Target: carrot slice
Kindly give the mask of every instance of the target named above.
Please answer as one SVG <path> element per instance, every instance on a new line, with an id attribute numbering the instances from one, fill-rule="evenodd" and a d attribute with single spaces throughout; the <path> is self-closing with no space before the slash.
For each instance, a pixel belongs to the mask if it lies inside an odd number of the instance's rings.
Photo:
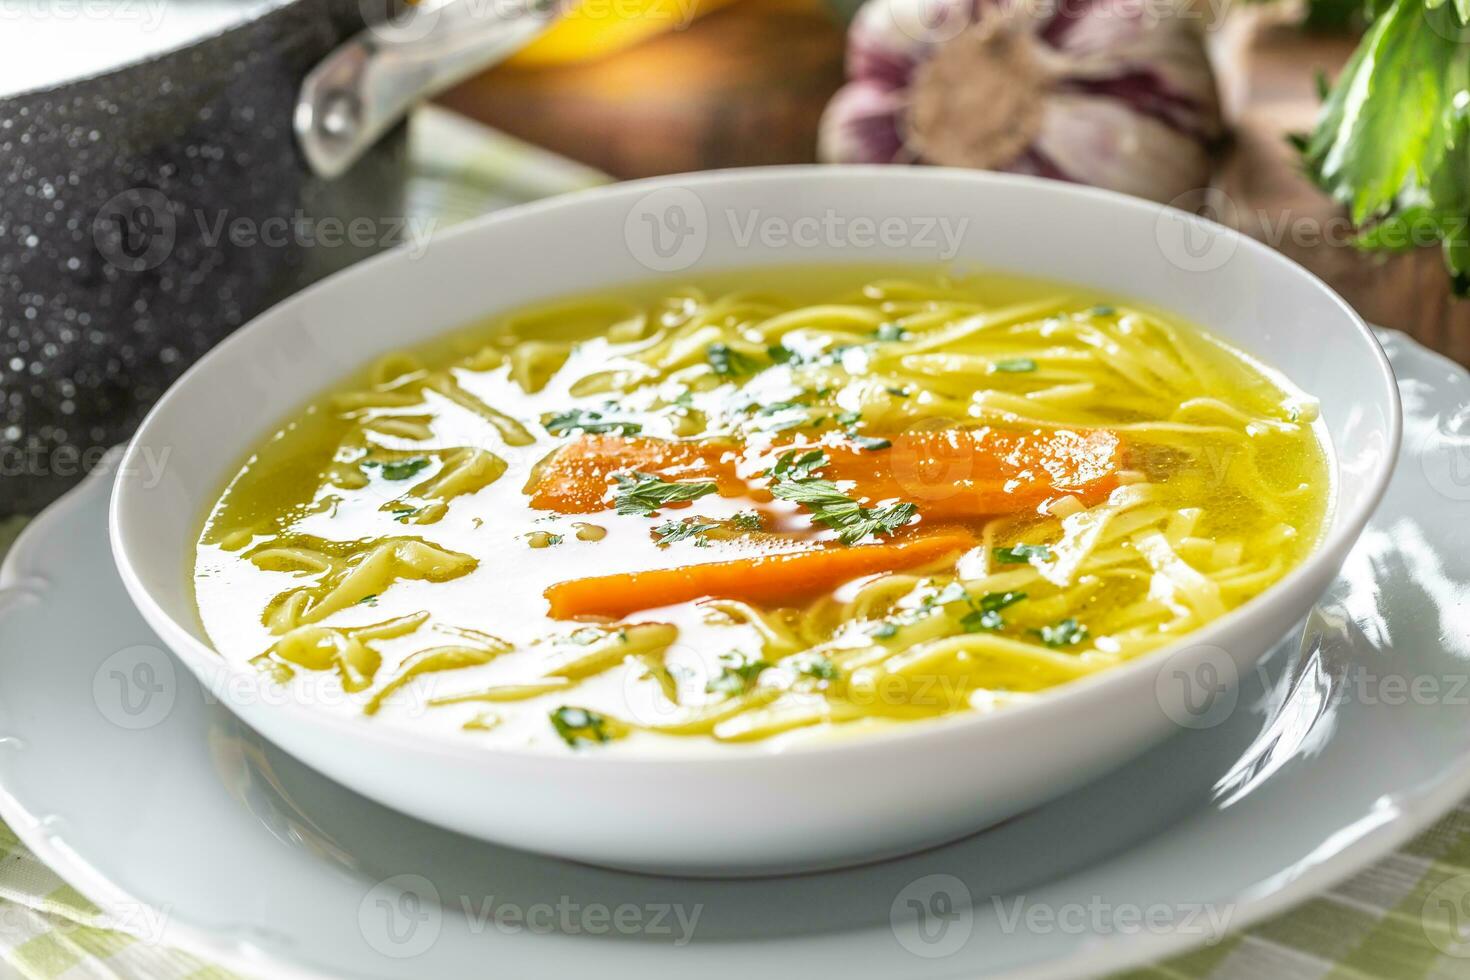
<path id="1" fill-rule="evenodd" d="M 1117 486 L 1123 448 L 1117 434 L 1106 430 L 1068 430 L 1016 432 L 983 427 L 910 432 L 892 437 L 892 447 L 874 452 L 842 445 L 825 448 L 829 461 L 821 473 L 829 479 L 853 481 L 859 494 L 869 500 L 901 499 L 915 503 L 926 520 L 939 520 L 1022 512 L 1060 495 L 1074 495 L 1089 505 L 1103 500 Z"/>
<path id="2" fill-rule="evenodd" d="M 734 460 L 740 450 L 729 444 L 679 442 L 592 434 L 561 447 L 539 465 L 527 489 L 532 508 L 568 514 L 596 513 L 611 506 L 607 496 L 615 474 L 636 471 L 654 474 L 671 481 L 714 480 L 721 496 L 742 496 L 747 488 L 737 477 Z"/>
<path id="3" fill-rule="evenodd" d="M 823 446 L 829 461 L 820 474 L 829 479 L 853 482 L 855 496 L 871 501 L 898 499 L 914 502 L 927 520 L 946 520 L 1025 511 L 1061 494 L 1073 494 L 1089 505 L 1105 498 L 1117 485 L 1123 450 L 1117 434 L 1106 430 L 1067 430 L 1020 432 L 983 427 L 909 432 L 891 437 L 891 447 L 867 451 L 852 445 Z M 745 496 L 751 489 L 737 473 L 741 450 L 729 443 L 672 442 L 643 438 L 589 435 L 556 451 L 542 463 L 527 489 L 533 508 L 572 514 L 593 513 L 608 508 L 608 490 L 616 473 L 638 470 L 671 480 L 714 480 L 721 496 Z M 784 448 L 769 451 L 773 460 Z"/>
<path id="4" fill-rule="evenodd" d="M 736 599 L 757 603 L 787 605 L 793 601 L 820 595 L 844 583 L 866 575 L 927 564 L 974 546 L 974 536 L 962 530 L 948 530 L 909 540 L 853 547 L 831 546 L 808 551 L 761 556 L 687 566 L 576 579 L 558 583 L 545 590 L 552 618 L 562 619 L 584 615 L 620 617 L 633 612 L 708 597 Z"/>

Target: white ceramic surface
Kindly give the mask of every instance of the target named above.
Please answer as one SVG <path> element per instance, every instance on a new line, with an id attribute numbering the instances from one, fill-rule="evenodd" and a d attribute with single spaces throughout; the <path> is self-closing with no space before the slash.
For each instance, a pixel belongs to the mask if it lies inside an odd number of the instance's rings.
<path id="1" fill-rule="evenodd" d="M 1407 432 L 1401 464 L 1382 507 L 1307 625 L 1244 678 L 1233 708 L 1211 729 L 1183 732 L 1098 782 L 967 840 L 897 861 L 844 871 L 756 881 L 674 880 L 610 872 L 483 844 L 416 821 L 340 788 L 256 736 L 201 690 L 134 610 L 107 558 L 105 480 L 96 477 L 32 525 L 0 573 L 0 815 L 36 853 L 121 922 L 255 976 L 472 977 L 788 978 L 841 976 L 850 980 L 1080 976 L 1125 968 L 1210 940 L 1211 920 L 1237 929 L 1324 889 L 1397 846 L 1470 791 L 1470 727 L 1464 723 L 1470 651 L 1470 379 L 1464 370 L 1391 334 L 1386 340 L 1405 397 Z M 643 909 L 641 931 L 600 935 L 497 927 L 482 912 L 565 905 L 578 929 L 596 907 Z M 701 910 L 690 943 L 652 925 L 657 905 Z M 1126 915 L 1162 908 L 1159 927 L 1125 927 Z M 920 922 L 910 901 L 947 915 L 945 930 Z M 1030 927 L 1006 926 L 1017 909 L 1041 912 Z M 1430 696 L 1407 697 L 1389 681 L 1413 682 Z M 1095 907 L 1063 928 L 1045 922 Z M 1251 977 L 1248 946 L 1234 974 Z"/>
<path id="2" fill-rule="evenodd" d="M 924 168 L 792 168 L 680 177 L 599 189 L 491 216 L 436 241 L 422 258 L 404 250 L 357 266 L 267 312 L 193 367 L 146 420 L 124 459 L 111 504 L 112 542 L 124 584 L 150 624 L 198 678 L 254 729 L 301 760 L 371 798 L 451 829 L 515 847 L 618 866 L 695 873 L 765 873 L 874 859 L 942 842 L 1026 810 L 1130 759 L 1177 729 L 1161 691 L 1176 675 L 1249 669 L 1327 586 L 1386 485 L 1399 438 L 1398 398 L 1383 354 L 1360 320 L 1318 280 L 1263 246 L 1195 218 L 1122 196 L 1050 181 Z M 871 738 L 713 759 L 699 753 L 656 758 L 495 748 L 335 716 L 281 700 L 261 674 L 223 661 L 208 647 L 192 605 L 187 559 L 203 512 L 251 444 L 272 431 L 287 411 L 378 353 L 431 337 L 499 308 L 652 276 L 781 263 L 939 261 L 950 247 L 958 261 L 1105 288 L 1177 311 L 1261 357 L 1318 398 L 1336 456 L 1336 506 L 1320 549 L 1272 590 L 1172 647 L 1004 712 L 919 723 Z"/>

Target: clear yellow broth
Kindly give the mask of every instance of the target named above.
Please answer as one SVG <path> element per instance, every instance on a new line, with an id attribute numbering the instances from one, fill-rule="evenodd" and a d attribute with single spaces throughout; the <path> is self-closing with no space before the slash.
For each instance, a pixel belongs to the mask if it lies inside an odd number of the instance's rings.
<path id="1" fill-rule="evenodd" d="M 1314 401 L 1251 357 L 1166 314 L 1069 285 L 994 275 L 951 276 L 934 269 L 811 267 L 723 274 L 690 283 L 652 282 L 497 315 L 422 348 L 384 358 L 294 414 L 240 466 L 206 516 L 194 561 L 195 596 L 204 627 L 222 656 L 260 669 L 291 698 L 319 708 L 486 745 L 542 746 L 552 751 L 649 751 L 700 744 L 714 748 L 841 737 L 959 712 L 1000 710 L 1168 643 L 1266 590 L 1316 545 L 1331 494 Z M 926 488 L 907 499 L 865 500 L 854 486 L 837 486 L 878 522 L 851 542 L 816 507 L 762 492 L 765 470 L 753 471 L 749 495 L 708 493 L 678 506 L 568 514 L 534 508 L 529 494 L 551 453 L 594 432 L 632 439 L 735 442 L 751 448 L 874 446 L 915 431 L 985 427 L 1012 434 L 1107 430 L 1124 446 L 1116 487 L 1096 502 L 1059 492 L 1027 510 L 960 521 L 974 546 L 924 565 L 870 574 L 789 602 L 694 599 L 611 617 L 550 618 L 546 590 L 570 580 L 809 550 L 875 547 L 925 534 Z M 608 483 L 609 506 L 629 488 Z"/>

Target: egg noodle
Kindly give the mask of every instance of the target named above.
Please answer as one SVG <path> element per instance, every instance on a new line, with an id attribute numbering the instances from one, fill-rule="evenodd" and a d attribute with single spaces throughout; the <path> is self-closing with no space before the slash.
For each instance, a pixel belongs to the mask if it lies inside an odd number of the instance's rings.
<path id="1" fill-rule="evenodd" d="M 1167 316 L 1063 286 L 999 277 L 811 268 L 800 276 L 755 270 L 694 286 L 648 286 L 506 314 L 424 350 L 384 356 L 350 386 L 310 404 L 245 462 L 207 518 L 196 558 L 196 596 L 208 634 L 224 656 L 248 660 L 301 697 L 391 723 L 458 731 L 494 742 L 605 749 L 697 736 L 711 743 L 841 735 L 958 711 L 991 710 L 1139 656 L 1211 621 L 1271 586 L 1316 544 L 1330 494 L 1313 401 L 1245 355 Z"/>

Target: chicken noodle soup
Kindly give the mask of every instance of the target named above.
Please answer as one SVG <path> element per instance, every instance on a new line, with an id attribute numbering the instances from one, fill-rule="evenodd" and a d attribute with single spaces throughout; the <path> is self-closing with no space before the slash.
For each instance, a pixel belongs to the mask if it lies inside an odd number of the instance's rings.
<path id="1" fill-rule="evenodd" d="M 245 463 L 207 516 L 195 562 L 196 597 L 205 628 L 223 656 L 248 662 L 308 703 L 489 744 L 546 745 L 560 752 L 833 737 L 964 711 L 993 711 L 1138 656 L 1207 623 L 1270 587 L 1316 544 L 1330 494 L 1313 401 L 1252 360 L 1187 324 L 1070 287 L 990 276 L 826 268 L 742 273 L 689 286 L 652 285 L 509 313 L 422 350 L 394 354 L 294 416 Z"/>

